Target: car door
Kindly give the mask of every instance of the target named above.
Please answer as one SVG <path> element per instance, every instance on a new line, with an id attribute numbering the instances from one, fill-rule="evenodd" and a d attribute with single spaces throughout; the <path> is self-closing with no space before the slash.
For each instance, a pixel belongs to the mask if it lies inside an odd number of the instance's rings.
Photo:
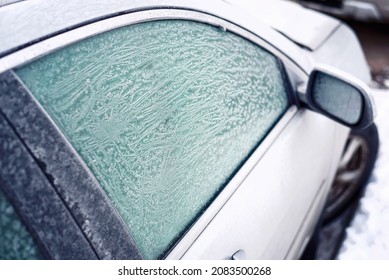
<path id="1" fill-rule="evenodd" d="M 29 151 L 39 163 L 43 172 L 50 175 L 49 180 L 100 258 L 133 257 L 154 258 L 228 259 L 240 250 L 246 258 L 298 258 L 319 216 L 347 131 L 323 116 L 300 108 L 297 98 L 297 82 L 307 80 L 306 75 L 280 51 L 236 25 L 206 14 L 173 10 L 163 12 L 163 18 L 156 12 L 153 17 L 146 12 L 128 18 L 126 24 L 110 19 L 110 25 L 100 25 L 98 30 L 86 27 L 55 37 L 56 50 L 14 69 L 9 73 L 29 99 L 29 106 L 14 106 L 18 97 L 18 91 L 4 90 L 1 109 L 19 133 Z M 49 126 L 53 128 L 37 141 L 31 139 L 31 134 L 45 131 Z M 121 252 L 134 251 L 129 255 L 116 255 L 111 245 Z M 36 114 L 41 114 L 45 125 L 35 121 Z M 30 125 L 21 124 L 20 119 L 30 120 Z M 75 165 L 84 171 L 76 174 Z M 50 145 L 62 140 L 63 145 Z"/>

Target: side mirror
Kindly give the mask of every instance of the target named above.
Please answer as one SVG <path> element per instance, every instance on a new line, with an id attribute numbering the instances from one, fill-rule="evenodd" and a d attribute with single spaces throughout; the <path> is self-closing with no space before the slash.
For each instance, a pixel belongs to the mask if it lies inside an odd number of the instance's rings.
<path id="1" fill-rule="evenodd" d="M 309 78 L 307 90 L 307 103 L 310 108 L 342 124 L 354 129 L 359 129 L 364 128 L 373 123 L 375 115 L 373 102 L 369 96 L 369 88 L 362 82 L 346 73 L 339 70 L 326 67 L 318 67 L 313 70 Z"/>

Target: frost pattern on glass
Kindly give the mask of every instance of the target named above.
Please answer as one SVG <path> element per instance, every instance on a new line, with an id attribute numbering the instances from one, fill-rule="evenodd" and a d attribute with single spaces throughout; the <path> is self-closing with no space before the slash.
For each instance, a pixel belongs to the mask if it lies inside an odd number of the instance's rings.
<path id="1" fill-rule="evenodd" d="M 206 25 L 189 21 L 167 20 L 139 24 L 114 30 L 85 40 L 49 55 L 17 70 L 17 73 L 68 138 L 93 172 L 128 226 L 145 258 L 159 258 L 165 253 L 201 213 L 258 144 L 286 109 L 287 100 L 282 78 L 275 58 L 257 46 L 231 33 Z"/>
<path id="2" fill-rule="evenodd" d="M 336 117 L 350 124 L 356 124 L 360 119 L 362 112 L 362 105 L 363 103 L 361 95 L 357 89 L 348 84 L 343 81 L 329 75 L 322 73 L 318 73 L 316 77 L 313 91 L 316 104 L 320 106 L 320 107 Z"/>
<path id="3" fill-rule="evenodd" d="M 6 198 L 3 192 L 0 189 L 0 260 L 17 260 L 40 259 L 42 258 L 37 246 L 34 242 L 31 236 L 22 222 L 16 213 L 13 207 L 10 203 Z"/>

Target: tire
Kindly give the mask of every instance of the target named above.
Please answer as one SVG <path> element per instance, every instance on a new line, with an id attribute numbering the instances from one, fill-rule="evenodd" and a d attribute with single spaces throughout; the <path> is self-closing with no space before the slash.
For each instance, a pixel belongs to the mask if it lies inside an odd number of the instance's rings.
<path id="1" fill-rule="evenodd" d="M 345 229 L 348 225 L 353 217 L 357 207 L 357 201 L 363 193 L 373 169 L 375 161 L 377 157 L 379 145 L 379 137 L 376 125 L 374 124 L 363 130 L 353 130 L 350 134 L 344 149 L 338 171 L 333 184 L 331 187 L 325 207 L 309 243 L 307 245 L 301 258 L 305 260 L 312 259 L 323 258 L 323 252 L 318 252 L 319 246 L 323 247 L 322 241 L 327 249 L 325 259 L 328 259 L 328 246 L 332 246 L 329 252 L 331 253 L 330 259 L 336 256 L 345 235 Z M 332 244 L 326 244 L 327 240 L 322 240 L 321 236 L 324 229 L 332 226 L 331 222 L 339 224 L 340 223 L 343 229 L 337 233 L 333 232 L 330 239 Z M 348 176 L 350 180 L 343 180 L 344 175 L 353 171 L 355 176 Z M 357 141 L 359 145 L 354 144 Z M 350 156 L 347 155 L 349 150 Z"/>
<path id="2" fill-rule="evenodd" d="M 331 187 L 323 214 L 323 223 L 324 225 L 330 222 L 337 217 L 357 199 L 363 194 L 369 178 L 372 172 L 378 152 L 379 142 L 379 137 L 377 128 L 375 124 L 373 124 L 367 128 L 360 130 L 355 130 L 351 131 L 344 150 L 338 169 L 333 185 Z"/>

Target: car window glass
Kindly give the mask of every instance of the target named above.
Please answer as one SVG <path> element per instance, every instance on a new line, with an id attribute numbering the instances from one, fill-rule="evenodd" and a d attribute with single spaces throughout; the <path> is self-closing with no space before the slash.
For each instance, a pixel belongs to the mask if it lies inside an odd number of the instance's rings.
<path id="1" fill-rule="evenodd" d="M 5 260 L 17 260 L 42 259 L 40 252 L 32 237 L 19 217 L 16 213 L 15 210 L 0 188 L 0 259 Z"/>
<path id="2" fill-rule="evenodd" d="M 161 257 L 205 209 L 262 140 L 287 108 L 288 103 L 282 75 L 275 57 L 256 45 L 236 35 L 205 24 L 180 20 L 166 20 L 138 24 L 114 30 L 89 38 L 58 51 L 16 70 L 18 75 L 68 138 L 94 174 L 129 228 L 145 258 L 149 259 Z"/>

